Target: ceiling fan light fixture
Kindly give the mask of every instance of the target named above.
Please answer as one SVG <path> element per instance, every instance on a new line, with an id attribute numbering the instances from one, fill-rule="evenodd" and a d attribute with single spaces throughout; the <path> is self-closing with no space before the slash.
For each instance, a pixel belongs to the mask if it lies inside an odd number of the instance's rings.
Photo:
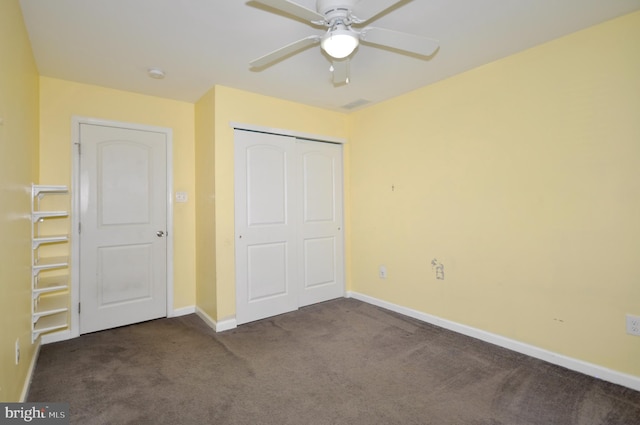
<path id="1" fill-rule="evenodd" d="M 351 31 L 344 29 L 336 29 L 326 33 L 321 40 L 321 46 L 330 56 L 336 59 L 341 59 L 350 55 L 359 44 L 358 36 Z"/>

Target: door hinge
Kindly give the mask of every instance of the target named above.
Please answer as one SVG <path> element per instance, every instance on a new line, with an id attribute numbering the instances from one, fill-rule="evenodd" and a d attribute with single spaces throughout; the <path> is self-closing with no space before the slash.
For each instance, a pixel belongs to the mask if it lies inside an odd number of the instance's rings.
<path id="1" fill-rule="evenodd" d="M 82 313 L 81 312 L 81 303 L 78 303 L 78 314 Z"/>
<path id="2" fill-rule="evenodd" d="M 78 154 L 81 155 L 81 144 L 78 142 L 74 143 L 77 145 L 78 149 Z"/>
<path id="3" fill-rule="evenodd" d="M 78 232 L 80 235 L 81 231 L 81 222 L 79 222 L 78 225 Z"/>

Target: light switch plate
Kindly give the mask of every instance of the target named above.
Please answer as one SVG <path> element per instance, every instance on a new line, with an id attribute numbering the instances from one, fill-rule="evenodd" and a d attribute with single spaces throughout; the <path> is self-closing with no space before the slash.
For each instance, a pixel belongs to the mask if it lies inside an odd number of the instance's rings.
<path id="1" fill-rule="evenodd" d="M 176 192 L 175 196 L 176 202 L 181 202 L 183 203 L 188 201 L 188 196 L 187 192 Z"/>

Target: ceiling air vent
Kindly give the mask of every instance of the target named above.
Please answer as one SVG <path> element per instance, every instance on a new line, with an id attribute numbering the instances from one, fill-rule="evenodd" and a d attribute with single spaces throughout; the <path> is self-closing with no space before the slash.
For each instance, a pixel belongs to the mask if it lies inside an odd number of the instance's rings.
<path id="1" fill-rule="evenodd" d="M 370 101 L 365 99 L 359 99 L 344 105 L 341 108 L 350 110 L 364 105 L 370 103 Z"/>

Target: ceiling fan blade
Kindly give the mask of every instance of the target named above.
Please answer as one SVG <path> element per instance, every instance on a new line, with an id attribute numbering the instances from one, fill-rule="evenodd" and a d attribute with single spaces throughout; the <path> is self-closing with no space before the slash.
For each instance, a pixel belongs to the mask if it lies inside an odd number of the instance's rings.
<path id="1" fill-rule="evenodd" d="M 302 49 L 310 47 L 311 45 L 319 43 L 321 36 L 313 35 L 287 45 L 250 62 L 250 66 L 253 68 L 261 68 L 266 66 Z"/>
<path id="2" fill-rule="evenodd" d="M 375 17 L 384 11 L 404 0 L 360 0 L 352 7 L 352 15 L 354 23 L 363 23 L 368 21 Z"/>
<path id="3" fill-rule="evenodd" d="M 365 27 L 360 34 L 360 40 L 366 43 L 392 48 L 423 56 L 430 56 L 439 48 L 439 43 L 437 40 L 417 35 L 400 32 L 386 29 L 371 27 Z"/>
<path id="4" fill-rule="evenodd" d="M 307 8 L 294 2 L 287 0 L 253 0 L 259 3 L 266 5 L 297 17 L 314 23 L 318 22 L 323 24 L 325 17 L 313 10 Z"/>
<path id="5" fill-rule="evenodd" d="M 333 83 L 337 85 L 344 84 L 349 84 L 349 58 L 342 60 L 336 60 L 332 61 Z"/>

